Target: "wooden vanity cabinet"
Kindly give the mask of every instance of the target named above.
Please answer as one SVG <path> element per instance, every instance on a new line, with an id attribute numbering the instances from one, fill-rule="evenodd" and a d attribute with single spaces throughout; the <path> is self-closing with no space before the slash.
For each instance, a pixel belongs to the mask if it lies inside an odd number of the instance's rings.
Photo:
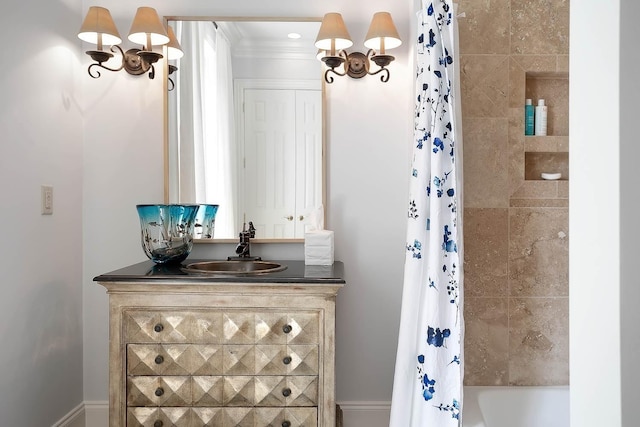
<path id="1" fill-rule="evenodd" d="M 332 427 L 336 425 L 335 382 L 335 299 L 341 283 L 299 283 L 217 282 L 181 280 L 164 281 L 139 279 L 111 281 L 99 277 L 95 280 L 106 288 L 109 296 L 110 324 L 109 427 L 205 427 Z"/>

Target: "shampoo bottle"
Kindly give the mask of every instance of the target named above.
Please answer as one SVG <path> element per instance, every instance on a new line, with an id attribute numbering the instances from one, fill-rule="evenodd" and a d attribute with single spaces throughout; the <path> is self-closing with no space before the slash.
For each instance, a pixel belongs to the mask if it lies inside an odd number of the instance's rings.
<path id="1" fill-rule="evenodd" d="M 543 136 L 547 135 L 547 107 L 545 103 L 544 99 L 539 99 L 538 104 L 535 108 L 535 135 Z"/>
<path id="2" fill-rule="evenodd" d="M 534 107 L 532 103 L 532 99 L 526 99 L 525 104 L 525 135 L 534 135 Z"/>

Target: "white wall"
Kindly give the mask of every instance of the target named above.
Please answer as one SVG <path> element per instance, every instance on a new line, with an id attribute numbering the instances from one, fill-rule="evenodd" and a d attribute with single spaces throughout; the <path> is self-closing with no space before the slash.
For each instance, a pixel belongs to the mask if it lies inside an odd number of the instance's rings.
<path id="1" fill-rule="evenodd" d="M 328 226 L 335 231 L 336 259 L 345 261 L 347 285 L 338 297 L 337 330 L 337 399 L 353 401 L 390 401 L 402 286 L 412 106 L 411 93 L 413 70 L 408 68 L 409 22 L 413 17 L 412 1 L 362 0 L 346 2 L 338 0 L 281 0 L 276 3 L 253 0 L 234 2 L 223 0 L 189 0 L 181 2 L 156 0 L 145 2 L 163 15 L 292 16 L 321 16 L 326 12 L 337 11 L 342 13 L 356 46 L 361 46 L 373 12 L 386 9 L 391 12 L 405 45 L 394 51 L 397 58 L 391 66 L 391 81 L 383 85 L 376 76 L 357 80 L 341 78 L 327 89 L 328 115 Z M 108 299 L 103 289 L 91 281 L 94 276 L 145 259 L 139 241 L 139 226 L 134 204 L 163 202 L 163 110 L 161 80 L 106 72 L 100 79 L 83 78 L 85 97 L 84 228 L 84 392 L 87 401 L 107 400 L 108 387 Z M 83 10 L 94 4 L 109 8 L 121 33 L 125 39 L 136 7 L 126 0 L 110 0 L 98 3 L 84 1 Z M 291 250 L 271 245 L 267 256 L 291 255 Z M 206 254 L 208 249 L 198 246 L 198 254 Z M 83 58 L 86 67 L 89 58 Z"/>
<path id="2" fill-rule="evenodd" d="M 570 141 L 570 224 L 571 232 L 570 253 L 571 427 L 637 426 L 640 371 L 638 360 L 640 340 L 637 328 L 640 323 L 640 285 L 637 274 L 639 229 L 637 213 L 640 203 L 637 185 L 639 177 L 637 162 L 640 153 L 637 136 L 637 101 L 640 96 L 640 87 L 637 76 L 640 58 L 636 44 L 640 31 L 637 24 L 640 8 L 636 3 L 613 0 L 604 5 L 597 1 L 571 2 Z"/>
<path id="3" fill-rule="evenodd" d="M 0 194 L 1 198 L 0 221 L 3 231 L 0 265 L 2 271 L 0 307 L 0 426 L 36 427 L 50 425 L 82 401 L 82 295 L 82 244 L 81 239 L 82 207 L 82 96 L 79 85 L 81 70 L 78 59 L 79 45 L 76 34 L 80 19 L 81 0 L 67 0 L 55 2 L 43 2 L 36 7 L 31 2 L 13 2 L 3 5 L 0 37 L 3 41 L 2 73 L 0 79 Z M 40 216 L 40 185 L 51 185 L 54 189 L 54 210 L 51 216 Z"/>

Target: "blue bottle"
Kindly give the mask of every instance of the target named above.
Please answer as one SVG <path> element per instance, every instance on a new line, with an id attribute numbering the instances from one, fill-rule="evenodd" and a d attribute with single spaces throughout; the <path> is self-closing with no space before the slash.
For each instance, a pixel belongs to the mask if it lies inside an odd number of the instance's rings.
<path id="1" fill-rule="evenodd" d="M 535 108 L 532 103 L 532 99 L 526 99 L 525 104 L 525 135 L 529 136 L 534 135 L 535 126 L 534 125 L 534 116 Z"/>

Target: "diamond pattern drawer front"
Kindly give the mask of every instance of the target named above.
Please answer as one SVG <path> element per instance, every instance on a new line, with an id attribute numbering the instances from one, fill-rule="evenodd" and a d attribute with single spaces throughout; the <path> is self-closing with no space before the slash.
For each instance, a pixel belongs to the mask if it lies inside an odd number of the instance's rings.
<path id="1" fill-rule="evenodd" d="M 270 406 L 316 406 L 318 398 L 318 376 L 195 376 L 191 377 L 181 376 L 129 376 L 127 387 L 127 405 L 131 407 L 136 406 L 233 406 L 237 407 Z"/>
<path id="2" fill-rule="evenodd" d="M 243 310 L 208 310 L 178 311 L 126 310 L 124 314 L 124 329 L 127 343 L 196 343 L 219 344 L 319 344 L 319 316 L 317 312 L 301 312 L 290 313 L 264 312 L 254 313 Z"/>
<path id="3" fill-rule="evenodd" d="M 127 377 L 127 406 L 190 406 L 192 399 L 191 378 L 186 376 L 168 376 L 164 377 L 144 376 Z"/>
<path id="4" fill-rule="evenodd" d="M 191 344 L 127 344 L 127 375 L 293 375 L 317 375 L 319 368 L 318 345 L 218 345 Z"/>
<path id="5" fill-rule="evenodd" d="M 127 374 L 132 375 L 222 375 L 222 346 L 198 344 L 130 344 L 127 347 Z"/>
<path id="6" fill-rule="evenodd" d="M 292 427 L 317 427 L 317 408 L 231 408 L 213 407 L 193 408 L 171 407 L 161 408 L 128 408 L 127 415 L 127 427 L 167 427 L 171 426 L 182 427 L 279 427 L 288 421 Z"/>

